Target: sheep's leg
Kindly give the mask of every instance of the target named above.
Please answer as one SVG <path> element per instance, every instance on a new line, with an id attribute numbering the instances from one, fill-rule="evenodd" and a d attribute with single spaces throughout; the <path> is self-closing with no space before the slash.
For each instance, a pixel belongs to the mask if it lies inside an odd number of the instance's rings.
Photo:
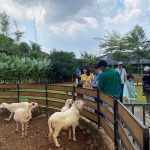
<path id="1" fill-rule="evenodd" d="M 71 128 L 69 128 L 69 140 L 71 140 Z"/>
<path id="2" fill-rule="evenodd" d="M 51 143 L 52 141 L 52 134 L 49 132 L 48 138 Z"/>
<path id="3" fill-rule="evenodd" d="M 27 136 L 27 131 L 28 123 L 26 123 L 25 126 L 25 136 Z"/>
<path id="4" fill-rule="evenodd" d="M 22 138 L 24 138 L 24 123 L 22 123 Z"/>
<path id="5" fill-rule="evenodd" d="M 72 126 L 73 136 L 73 141 L 76 141 L 75 132 L 76 126 Z"/>
<path id="6" fill-rule="evenodd" d="M 16 122 L 16 132 L 18 132 L 18 122 Z"/>
<path id="7" fill-rule="evenodd" d="M 12 117 L 13 113 L 11 113 L 8 119 L 6 119 L 4 120 L 9 122 Z"/>
<path id="8" fill-rule="evenodd" d="M 60 147 L 59 143 L 58 145 L 57 137 L 61 129 L 59 126 L 55 128 L 53 136 L 54 144 L 55 142 L 56 147 Z"/>

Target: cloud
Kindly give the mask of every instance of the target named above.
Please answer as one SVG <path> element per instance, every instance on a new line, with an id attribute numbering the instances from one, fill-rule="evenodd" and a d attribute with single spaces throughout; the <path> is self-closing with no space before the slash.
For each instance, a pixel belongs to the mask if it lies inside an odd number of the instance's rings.
<path id="1" fill-rule="evenodd" d="M 138 18 L 139 18 L 139 17 L 141 14 L 142 13 L 140 9 L 133 9 L 129 11 L 125 11 L 123 12 L 118 14 L 118 15 L 113 18 L 108 17 L 104 18 L 104 24 L 105 28 L 109 28 L 112 24 L 115 25 L 125 24 L 129 22 L 130 21 L 132 21 Z"/>
<path id="2" fill-rule="evenodd" d="M 149 0 L 140 1 L 142 0 L 120 0 L 120 1 L 124 6 L 122 10 L 118 9 L 118 13 L 113 17 L 107 16 L 104 17 L 104 22 L 103 24 L 106 29 L 108 29 L 112 26 L 119 25 L 117 26 L 122 25 L 132 24 L 131 23 L 131 22 L 133 23 L 137 23 L 141 21 L 144 17 L 145 20 L 144 14 L 145 16 L 145 12 L 146 14 L 149 8 L 150 2 Z"/>
<path id="3" fill-rule="evenodd" d="M 96 46 L 98 50 L 99 41 L 94 42 L 93 37 L 103 37 L 105 34 L 105 29 L 109 30 L 116 30 L 125 32 L 127 31 L 136 24 L 142 24 L 147 30 L 149 26 L 150 10 L 150 0 L 0 0 L 0 8 L 1 12 L 5 11 L 10 17 L 11 21 L 15 19 L 20 29 L 26 32 L 26 36 L 27 40 L 35 41 L 34 32 L 34 20 L 33 13 L 34 11 L 38 43 L 39 42 L 42 45 L 46 51 L 49 49 L 55 48 L 68 50 L 73 49 L 77 49 L 78 51 L 87 50 L 91 51 L 91 49 L 96 50 Z"/>
<path id="4" fill-rule="evenodd" d="M 98 22 L 96 18 L 88 17 L 82 17 L 84 18 L 79 18 L 75 20 L 71 20 L 64 23 L 60 24 L 49 25 L 49 30 L 50 34 L 52 33 L 56 34 L 60 34 L 64 33 L 70 35 L 74 34 L 75 33 L 79 33 L 80 31 L 84 31 L 90 28 L 96 28 L 98 26 Z"/>
<path id="5" fill-rule="evenodd" d="M 84 19 L 87 23 L 87 24 L 93 28 L 97 27 L 98 26 L 98 22 L 96 18 L 88 17 L 84 17 Z"/>

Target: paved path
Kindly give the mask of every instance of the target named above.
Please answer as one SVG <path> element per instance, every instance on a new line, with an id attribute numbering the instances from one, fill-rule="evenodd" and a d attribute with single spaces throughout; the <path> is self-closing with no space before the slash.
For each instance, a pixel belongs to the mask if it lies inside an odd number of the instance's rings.
<path id="1" fill-rule="evenodd" d="M 136 112 L 134 113 L 135 115 L 142 124 L 143 124 L 143 109 L 139 107 L 135 107 L 134 111 Z M 145 116 L 145 118 L 146 124 L 144 125 L 149 126 L 150 126 L 150 116 Z"/>

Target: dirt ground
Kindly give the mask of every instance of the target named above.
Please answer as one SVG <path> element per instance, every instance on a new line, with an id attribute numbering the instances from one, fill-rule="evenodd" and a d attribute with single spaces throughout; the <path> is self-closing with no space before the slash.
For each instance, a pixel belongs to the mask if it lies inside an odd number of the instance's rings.
<path id="1" fill-rule="evenodd" d="M 16 125 L 14 121 L 12 120 L 8 123 L 3 120 L 9 116 L 9 114 L 0 114 L 0 150 L 88 150 L 90 147 L 90 145 L 88 145 L 89 137 L 89 135 L 81 133 L 81 131 L 78 127 L 77 129 L 76 136 L 77 142 L 69 141 L 68 138 L 68 132 L 63 132 L 58 139 L 59 144 L 60 142 L 61 148 L 55 148 L 55 146 L 52 142 L 52 144 L 49 143 L 48 138 L 48 129 L 47 120 L 49 120 L 45 117 L 37 117 L 33 118 L 29 124 L 28 133 L 28 137 L 26 137 L 23 139 L 21 139 L 21 125 L 18 133 L 14 132 Z"/>

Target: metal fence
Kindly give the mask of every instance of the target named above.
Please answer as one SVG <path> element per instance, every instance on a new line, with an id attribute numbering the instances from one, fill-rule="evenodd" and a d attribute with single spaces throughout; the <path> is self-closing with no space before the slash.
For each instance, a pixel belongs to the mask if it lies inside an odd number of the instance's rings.
<path id="1" fill-rule="evenodd" d="M 140 108 L 141 110 L 141 116 L 139 116 L 143 118 L 139 118 L 143 123 L 146 127 L 150 128 L 150 121 L 148 121 L 149 123 L 148 125 L 147 120 L 149 120 L 150 120 L 150 104 L 145 104 L 137 103 L 135 104 L 124 104 L 132 113 L 136 115 L 136 111 L 135 110 L 136 108 Z M 148 116 L 148 117 L 146 120 L 146 113 Z M 149 113 L 146 112 L 146 108 L 149 112 Z"/>

